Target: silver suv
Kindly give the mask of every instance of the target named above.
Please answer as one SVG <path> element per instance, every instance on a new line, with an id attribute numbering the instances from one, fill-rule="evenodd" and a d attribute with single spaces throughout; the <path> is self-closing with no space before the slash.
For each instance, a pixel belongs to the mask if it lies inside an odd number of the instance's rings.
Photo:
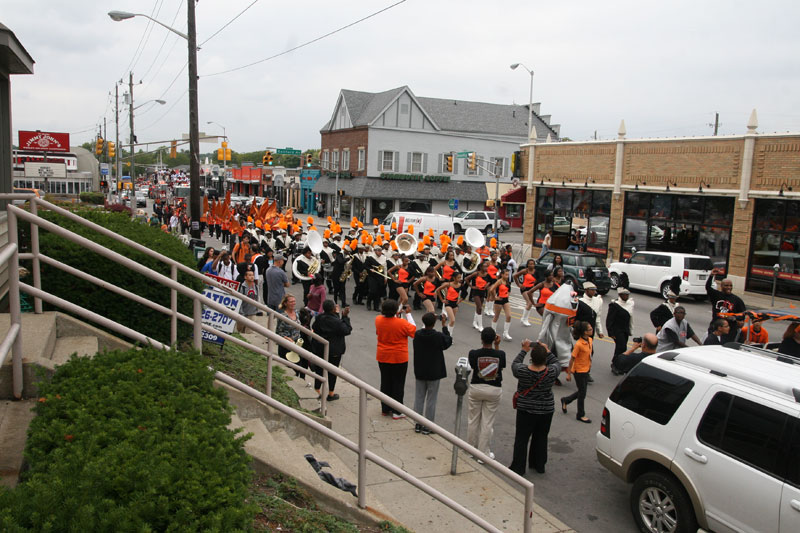
<path id="1" fill-rule="evenodd" d="M 646 357 L 614 389 L 605 405 L 600 429 L 596 438 L 596 453 L 601 465 L 632 485 L 629 504 L 639 531 L 653 533 L 694 533 L 698 527 L 717 532 L 758 532 L 795 533 L 800 531 L 800 360 L 766 350 L 744 346 L 737 348 L 704 346 L 677 350 Z"/>

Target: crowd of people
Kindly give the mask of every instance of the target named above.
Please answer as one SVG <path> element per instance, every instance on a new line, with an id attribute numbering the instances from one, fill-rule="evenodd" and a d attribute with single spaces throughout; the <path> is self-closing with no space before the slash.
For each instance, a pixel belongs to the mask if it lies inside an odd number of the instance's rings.
<path id="1" fill-rule="evenodd" d="M 510 301 L 513 286 L 518 289 L 525 306 L 520 325 L 529 328 L 532 311 L 543 314 L 550 298 L 565 282 L 560 256 L 543 272 L 531 258 L 519 270 L 509 245 L 500 247 L 494 239 L 475 250 L 461 239 L 430 235 L 411 249 L 399 242 L 395 228 L 384 228 L 375 222 L 371 231 L 354 219 L 347 232 L 330 219 L 317 251 L 308 236 L 317 231 L 311 219 L 305 225 L 289 214 L 276 215 L 287 224 L 255 224 L 249 211 L 238 212 L 240 231 L 230 233 L 225 250 L 208 249 L 197 266 L 201 271 L 241 282 L 240 292 L 281 312 L 287 321 L 278 323 L 277 333 L 292 342 L 307 346 L 320 357 L 323 349 L 294 325 L 307 327 L 329 341 L 329 361 L 338 367 L 346 349 L 345 339 L 352 331 L 349 305 L 360 305 L 377 313 L 374 321 L 381 392 L 402 405 L 408 369 L 412 357 L 415 389 L 413 409 L 434 423 L 440 381 L 447 376 L 445 352 L 452 346 L 460 304 L 466 300 L 474 304 L 472 325 L 481 343 L 467 354 L 472 372 L 467 397 L 467 441 L 493 459 L 491 444 L 495 419 L 502 402 L 503 373 L 508 361 L 502 343 L 512 340 Z M 644 358 L 663 351 L 687 346 L 690 340 L 697 344 L 723 344 L 734 341 L 764 345 L 770 340 L 760 321 L 745 322 L 745 303 L 733 293 L 730 280 L 717 280 L 718 290 L 712 282 L 721 272 L 715 269 L 708 278 L 707 291 L 713 317 L 705 331 L 693 329 L 679 300 L 679 282 L 649 314 L 652 328 L 634 324 L 634 299 L 623 282 L 607 305 L 591 281 L 584 282 L 580 297 L 575 296 L 571 321 L 572 345 L 566 356 L 541 333 L 537 341 L 525 339 L 510 368 L 517 382 L 513 403 L 516 410 L 516 429 L 511 469 L 523 475 L 527 468 L 545 472 L 548 435 L 556 405 L 554 387 L 576 387 L 560 396 L 559 403 L 564 414 L 576 403 L 575 420 L 589 425 L 585 400 L 591 376 L 595 337 L 613 340 L 612 372 L 618 376 L 629 372 Z M 785 333 L 781 351 L 800 355 L 800 334 L 795 323 Z M 381 403 L 381 414 L 394 419 L 405 418 L 394 404 Z M 327 400 L 336 400 L 336 376 L 330 373 Z M 286 290 L 293 282 L 302 284 L 302 302 Z M 427 434 L 432 430 L 417 422 L 415 432 Z M 255 306 L 242 306 L 242 315 L 255 314 Z M 412 312 L 423 310 L 419 330 Z M 322 384 L 316 381 L 314 388 L 322 395 Z M 281 347 L 278 354 L 284 358 L 289 351 Z M 491 327 L 484 323 L 484 317 L 491 318 Z"/>

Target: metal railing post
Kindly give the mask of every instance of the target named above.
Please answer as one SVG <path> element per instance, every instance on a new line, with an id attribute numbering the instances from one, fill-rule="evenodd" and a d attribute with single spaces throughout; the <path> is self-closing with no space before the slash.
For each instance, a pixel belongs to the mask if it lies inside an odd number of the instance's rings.
<path id="1" fill-rule="evenodd" d="M 177 303 L 178 299 L 177 290 L 173 288 L 171 291 L 171 319 L 170 342 L 171 345 L 175 345 L 177 341 L 177 320 L 178 307 Z M 177 266 L 173 265 L 171 267 L 171 279 L 177 283 L 178 277 Z"/>
<path id="2" fill-rule="evenodd" d="M 367 429 L 368 420 L 367 417 L 367 394 L 365 389 L 359 388 L 359 402 L 358 451 L 359 449 L 358 458 L 357 478 L 358 492 L 358 506 L 363 509 L 366 508 L 366 473 Z"/>
<path id="3" fill-rule="evenodd" d="M 39 229 L 38 224 L 31 223 L 31 250 L 33 255 L 32 264 L 33 286 L 38 289 L 41 289 L 41 276 L 39 254 Z M 42 314 L 42 300 L 38 298 L 34 298 L 34 313 L 38 314 Z M 38 208 L 37 201 L 34 197 L 30 203 L 32 216 L 38 216 Z"/>
<path id="4" fill-rule="evenodd" d="M 523 521 L 523 533 L 531 533 L 533 529 L 534 496 L 534 485 L 532 484 L 525 487 L 525 513 Z"/>
<path id="5" fill-rule="evenodd" d="M 196 298 L 193 301 L 193 347 L 197 350 L 202 353 L 202 306 L 200 300 Z"/>
<path id="6" fill-rule="evenodd" d="M 268 341 L 267 372 L 265 388 L 266 394 L 271 397 L 272 393 L 272 358 L 276 344 L 270 338 Z M 268 329 L 274 332 L 276 325 L 274 315 L 270 314 L 268 320 Z"/>
<path id="7" fill-rule="evenodd" d="M 15 324 L 21 326 L 21 311 L 20 304 L 19 279 L 18 222 L 16 214 L 8 209 L 8 234 L 9 242 L 16 248 L 8 264 L 9 296 L 10 328 Z M 12 360 L 13 394 L 16 399 L 22 399 L 23 383 L 22 346 L 22 334 L 18 333 L 12 347 Z"/>

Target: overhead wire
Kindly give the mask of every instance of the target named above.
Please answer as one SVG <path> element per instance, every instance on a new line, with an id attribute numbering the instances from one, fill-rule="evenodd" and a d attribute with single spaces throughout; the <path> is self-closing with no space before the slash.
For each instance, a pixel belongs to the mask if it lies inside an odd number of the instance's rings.
<path id="1" fill-rule="evenodd" d="M 138 45 L 128 65 L 125 69 L 122 76 L 119 77 L 122 78 L 126 72 L 130 72 L 132 65 L 138 54 L 143 42 L 148 29 L 153 23 L 149 18 L 144 31 L 143 32 Z M 160 0 L 156 0 L 151 11 L 150 16 L 153 16 L 158 5 Z"/>
<path id="2" fill-rule="evenodd" d="M 150 65 L 145 72 L 141 77 L 141 79 L 145 79 L 150 72 L 157 61 L 170 35 L 179 38 L 172 33 L 173 32 L 165 31 L 164 38 Z M 183 5 L 183 0 L 181 0 L 170 25 L 170 26 L 174 26 L 176 20 L 178 16 Z"/>
<path id="3" fill-rule="evenodd" d="M 147 130 L 159 122 L 168 115 L 171 111 L 183 98 L 188 92 L 187 88 L 181 95 L 177 97 L 170 107 L 157 119 L 151 123 L 143 127 L 138 128 L 139 131 Z"/>
<path id="4" fill-rule="evenodd" d="M 260 0 L 255 0 L 220 28 L 210 36 L 202 42 L 199 46 L 203 46 L 209 41 L 221 32 L 232 23 L 259 1 Z"/>
<path id="5" fill-rule="evenodd" d="M 312 44 L 342 31 L 376 16 L 397 6 L 408 0 L 399 0 L 399 1 L 362 18 L 316 38 L 269 57 L 237 67 L 201 76 L 205 78 L 225 74 L 254 66 L 259 64 L 282 56 Z"/>
<path id="6" fill-rule="evenodd" d="M 143 55 L 145 50 L 156 24 L 154 23 L 149 25 L 149 29 L 147 32 L 145 39 L 138 56 L 129 70 L 132 71 L 138 63 Z M 152 16 L 157 21 L 160 13 L 161 8 L 163 5 L 163 0 L 159 0 L 158 8 Z"/>

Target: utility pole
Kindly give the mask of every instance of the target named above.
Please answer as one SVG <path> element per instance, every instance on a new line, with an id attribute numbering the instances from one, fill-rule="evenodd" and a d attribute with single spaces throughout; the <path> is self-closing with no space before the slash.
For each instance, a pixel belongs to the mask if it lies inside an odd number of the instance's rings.
<path id="1" fill-rule="evenodd" d="M 714 136 L 717 136 L 718 134 L 719 120 L 719 114 L 717 111 L 715 114 L 714 132 Z"/>
<path id="2" fill-rule="evenodd" d="M 116 127 L 115 136 L 115 165 L 116 177 L 115 181 L 116 187 L 121 181 L 121 161 L 119 151 L 119 99 L 118 90 L 121 81 L 115 84 L 115 123 Z M 109 197 L 111 190 L 109 186 Z"/>
<path id="3" fill-rule="evenodd" d="M 189 93 L 189 115 L 190 123 L 189 127 L 190 143 L 190 234 L 193 239 L 200 239 L 201 235 L 200 227 L 201 207 L 199 184 L 199 122 L 198 101 L 197 56 L 195 9 L 195 0 L 188 0 L 187 4 L 188 10 L 188 57 Z M 199 348 L 200 339 L 196 339 L 197 347 Z"/>
<path id="4" fill-rule="evenodd" d="M 133 75 L 131 71 L 129 74 L 129 112 L 130 134 L 130 166 L 131 188 L 129 199 L 131 210 L 131 218 L 135 218 L 135 179 L 135 145 L 136 143 L 134 131 L 134 114 Z"/>

